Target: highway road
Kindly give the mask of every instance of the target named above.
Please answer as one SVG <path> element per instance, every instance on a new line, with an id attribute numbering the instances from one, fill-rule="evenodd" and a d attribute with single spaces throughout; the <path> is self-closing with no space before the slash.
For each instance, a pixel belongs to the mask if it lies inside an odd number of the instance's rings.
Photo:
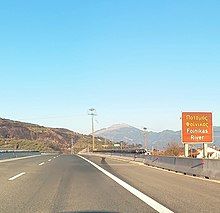
<path id="1" fill-rule="evenodd" d="M 176 174 L 124 161 L 109 159 L 104 160 L 98 157 L 86 157 L 87 160 L 75 155 L 48 155 L 43 156 L 3 162 L 0 161 L 0 212 L 103 212 L 158 212 L 154 209 L 160 209 L 166 212 L 220 212 L 220 185 L 217 183 Z"/>

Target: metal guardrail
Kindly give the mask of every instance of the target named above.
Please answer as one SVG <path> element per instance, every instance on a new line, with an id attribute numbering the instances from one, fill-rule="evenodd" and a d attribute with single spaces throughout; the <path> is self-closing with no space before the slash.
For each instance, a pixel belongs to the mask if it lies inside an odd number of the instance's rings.
<path id="1" fill-rule="evenodd" d="M 156 167 L 164 169 L 181 173 L 194 176 L 203 177 L 209 179 L 211 179 L 220 180 L 220 160 L 212 159 L 203 159 L 191 158 L 175 157 L 157 156 L 140 154 L 122 153 L 99 153 L 102 155 L 106 155 L 113 156 L 121 158 L 126 157 L 126 159 L 135 160 L 133 161 L 141 162 L 147 165 Z M 98 153 L 94 154 L 97 155 Z"/>
<path id="2" fill-rule="evenodd" d="M 0 150 L 0 160 L 8 159 L 13 158 L 23 157 L 35 155 L 40 155 L 40 152 L 39 151 L 35 151 L 21 150 Z"/>

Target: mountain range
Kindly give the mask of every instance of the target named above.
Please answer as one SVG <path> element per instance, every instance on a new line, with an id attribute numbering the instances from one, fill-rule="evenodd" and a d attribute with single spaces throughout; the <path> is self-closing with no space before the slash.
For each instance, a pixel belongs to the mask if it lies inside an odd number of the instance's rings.
<path id="1" fill-rule="evenodd" d="M 119 142 L 123 141 L 129 144 L 144 144 L 144 131 L 129 125 L 125 124 L 116 124 L 106 128 L 102 129 L 95 132 L 95 135 L 101 137 L 108 139 L 112 141 Z M 152 148 L 165 149 L 169 143 L 177 143 L 181 145 L 181 131 L 166 130 L 159 132 L 147 131 L 146 134 L 147 147 Z M 214 127 L 214 143 L 216 146 L 220 146 L 220 127 Z"/>
<path id="2" fill-rule="evenodd" d="M 71 144 L 71 140 L 73 143 L 73 150 L 76 152 L 89 147 L 92 147 L 92 139 L 91 135 L 87 135 L 78 133 L 67 129 L 61 128 L 54 128 L 46 127 L 34 124 L 0 118 L 0 149 L 17 149 L 36 150 L 44 152 L 50 152 L 57 151 L 61 152 L 66 153 L 70 152 Z M 112 142 L 120 142 L 122 141 L 128 144 L 144 144 L 144 131 L 129 125 L 125 124 L 115 124 L 110 127 L 99 130 L 95 132 L 95 147 L 98 149 L 102 148 L 103 144 L 112 146 Z M 148 148 L 154 148 L 163 149 L 170 143 L 177 143 L 181 144 L 181 135 L 180 131 L 164 130 L 165 131 L 158 132 L 148 131 L 146 135 Z M 219 147 L 220 145 L 220 127 L 214 127 L 214 144 Z"/>

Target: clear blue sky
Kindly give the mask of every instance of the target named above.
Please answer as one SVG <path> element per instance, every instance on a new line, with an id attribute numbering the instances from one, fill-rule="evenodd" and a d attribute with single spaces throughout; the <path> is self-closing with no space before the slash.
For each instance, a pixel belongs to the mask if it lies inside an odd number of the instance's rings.
<path id="1" fill-rule="evenodd" d="M 182 1 L 164 0 L 132 0 L 101 0 L 97 1 L 93 0 L 48 1 L 43 0 L 31 1 L 0 1 L 0 98 L 0 117 L 26 121 L 54 127 L 66 127 L 73 130 L 86 133 L 90 132 L 90 121 L 87 115 L 87 109 L 91 107 L 96 108 L 98 114 L 96 128 L 106 127 L 115 123 L 127 123 L 140 128 L 145 126 L 152 130 L 172 129 L 176 130 L 181 128 L 180 118 L 181 111 L 212 111 L 214 115 L 214 124 L 220 126 L 220 1 L 186 0 Z"/>

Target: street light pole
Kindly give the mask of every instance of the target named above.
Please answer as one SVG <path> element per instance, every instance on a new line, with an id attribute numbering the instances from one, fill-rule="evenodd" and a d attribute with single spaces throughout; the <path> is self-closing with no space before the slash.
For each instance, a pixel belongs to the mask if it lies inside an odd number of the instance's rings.
<path id="1" fill-rule="evenodd" d="M 92 117 L 92 138 L 93 150 L 93 152 L 95 148 L 94 135 L 94 115 L 90 116 Z"/>
<path id="2" fill-rule="evenodd" d="M 144 148 L 148 149 L 147 148 L 147 128 L 145 127 L 143 127 L 144 133 Z"/>
<path id="3" fill-rule="evenodd" d="M 94 116 L 97 116 L 96 111 L 94 108 L 90 108 L 89 111 L 88 115 L 92 116 L 91 117 L 92 125 L 92 138 L 93 152 L 95 148 L 95 143 L 94 128 Z"/>
<path id="4" fill-rule="evenodd" d="M 73 138 L 71 138 L 71 154 L 73 154 Z"/>

